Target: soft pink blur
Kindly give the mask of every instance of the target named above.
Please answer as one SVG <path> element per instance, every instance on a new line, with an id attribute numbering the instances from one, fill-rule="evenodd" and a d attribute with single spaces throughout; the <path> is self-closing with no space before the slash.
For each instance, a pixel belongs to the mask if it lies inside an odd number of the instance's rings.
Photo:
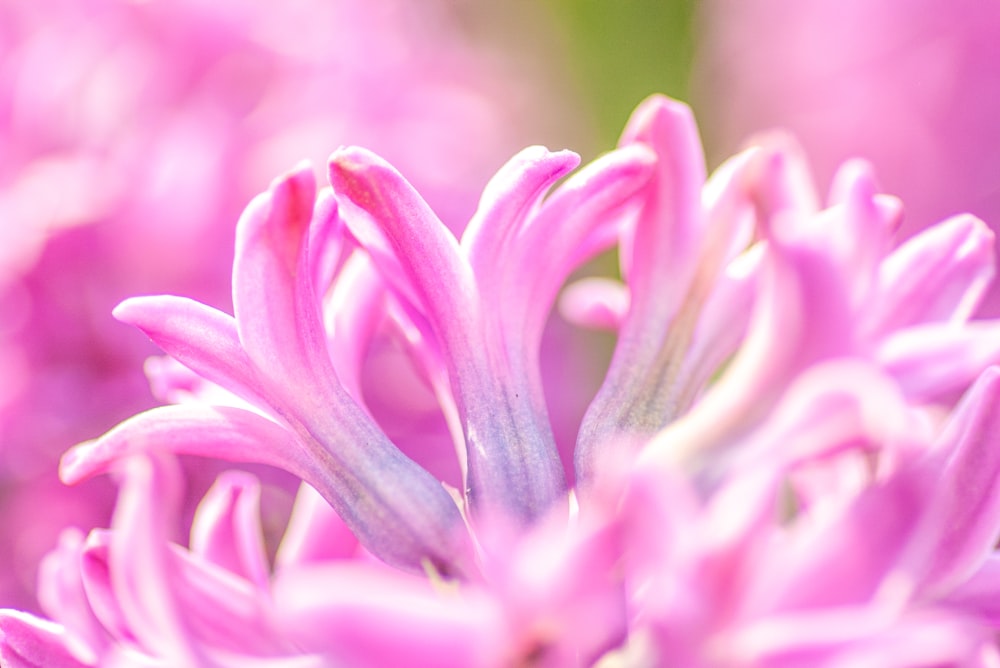
<path id="1" fill-rule="evenodd" d="M 859 156 L 872 160 L 885 191 L 900 196 L 906 204 L 905 235 L 958 212 L 972 212 L 1000 230 L 1000 66 L 1000 4 L 975 0 L 827 0 L 794 3 L 777 0 L 706 0 L 703 7 L 702 44 L 695 79 L 700 115 L 715 160 L 730 153 L 752 133 L 780 126 L 791 130 L 805 146 L 821 184 L 828 183 L 836 167 L 846 159 Z M 995 290 L 983 311 L 1000 314 L 1000 293 Z"/>
<path id="2" fill-rule="evenodd" d="M 68 447 L 153 404 L 142 373 L 142 360 L 155 349 L 109 316 L 113 305 L 128 295 L 162 292 L 188 294 L 228 310 L 234 226 L 242 208 L 274 176 L 307 157 L 322 171 L 329 153 L 345 142 L 370 146 L 402 166 L 447 223 L 467 221 L 488 176 L 532 134 L 527 115 L 529 87 L 461 38 L 453 18 L 440 3 L 397 0 L 295 0 L 280 3 L 227 0 L 128 1 L 124 0 L 0 0 L 0 522 L 0 604 L 31 608 L 35 563 L 52 546 L 62 525 L 106 526 L 114 490 L 103 480 L 86 490 L 62 489 L 55 475 L 55 458 Z M 202 471 L 206 485 L 215 471 Z"/>

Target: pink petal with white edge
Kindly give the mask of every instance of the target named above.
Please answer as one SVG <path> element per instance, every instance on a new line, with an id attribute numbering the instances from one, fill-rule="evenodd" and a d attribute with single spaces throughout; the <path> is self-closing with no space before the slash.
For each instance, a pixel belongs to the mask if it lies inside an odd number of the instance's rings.
<path id="1" fill-rule="evenodd" d="M 0 657 L 4 666 L 10 668 L 84 668 L 95 664 L 81 662 L 75 658 L 65 646 L 66 632 L 63 627 L 35 617 L 29 614 L 12 610 L 0 610 Z"/>
<path id="2" fill-rule="evenodd" d="M 992 283 L 995 272 L 994 234 L 981 220 L 970 215 L 961 215 L 949 219 L 927 229 L 902 244 L 884 260 L 879 272 L 877 297 L 870 312 L 864 314 L 863 328 L 869 338 L 904 327 L 931 322 L 963 323 L 974 314 L 985 292 Z"/>
<path id="3" fill-rule="evenodd" d="M 554 183 L 577 167 L 580 157 L 569 151 L 551 152 L 543 147 L 536 146 L 524 149 L 502 167 L 486 186 L 476 213 L 470 221 L 461 238 L 461 245 L 484 293 L 489 294 L 495 290 L 488 279 L 495 277 L 494 267 L 502 265 L 517 236 L 523 232 L 525 221 L 535 213 L 542 199 Z"/>
<path id="4" fill-rule="evenodd" d="M 305 397 L 337 395 L 339 388 L 327 351 L 326 338 L 312 281 L 313 274 L 309 262 L 307 241 L 313 218 L 316 190 L 312 169 L 306 165 L 288 175 L 275 180 L 267 193 L 258 196 L 246 209 L 237 226 L 236 256 L 233 267 L 233 296 L 236 324 L 242 346 L 258 371 L 259 382 L 266 392 L 292 404 Z"/>
<path id="5" fill-rule="evenodd" d="M 949 399 L 969 386 L 987 366 L 1000 363 L 1000 321 L 973 321 L 962 325 L 944 322 L 933 322 L 907 328 L 884 337 L 875 350 L 874 357 L 896 379 L 912 403 L 922 403 Z"/>
<path id="6" fill-rule="evenodd" d="M 85 551 L 85 539 L 81 532 L 74 528 L 63 529 L 57 548 L 45 557 L 39 566 L 38 585 L 38 598 L 43 610 L 56 622 L 67 627 L 65 645 L 72 649 L 74 655 L 89 662 L 94 662 L 109 643 L 110 638 L 91 608 L 82 574 L 82 562 Z"/>
<path id="7" fill-rule="evenodd" d="M 510 351 L 537 350 L 543 329 L 559 289 L 574 270 L 610 245 L 623 220 L 632 217 L 642 203 L 644 191 L 656 166 L 656 156 L 645 144 L 633 144 L 607 153 L 569 177 L 544 203 L 509 250 L 509 264 L 497 260 L 489 268 L 489 273 L 502 275 L 506 288 L 502 295 L 502 310 L 495 314 L 502 322 L 508 338 Z M 477 279 L 484 274 L 477 271 Z"/>
<path id="8" fill-rule="evenodd" d="M 317 473 L 316 466 L 309 464 L 294 436 L 285 428 L 255 413 L 237 408 L 208 406 L 194 404 L 155 408 L 128 419 L 100 438 L 76 446 L 63 455 L 60 468 L 61 479 L 69 485 L 108 471 L 116 461 L 133 454 L 155 451 L 208 456 L 230 461 L 269 464 L 289 471 L 304 478 L 313 478 Z"/>
<path id="9" fill-rule="evenodd" d="M 262 396 L 257 372 L 243 348 L 238 335 L 235 319 L 231 316 L 187 298 L 168 296 L 128 298 L 116 307 L 113 314 L 118 320 L 137 327 L 165 352 L 185 366 L 206 379 L 215 383 L 248 401 L 262 407 L 268 405 Z"/>
<path id="10" fill-rule="evenodd" d="M 269 581 L 269 570 L 260 518 L 260 484 L 256 477 L 242 472 L 230 471 L 222 474 L 203 498 L 197 509 L 191 528 L 190 549 L 195 554 L 265 589 Z"/>
<path id="11" fill-rule="evenodd" d="M 173 585 L 175 572 L 169 554 L 169 537 L 178 518 L 181 476 L 178 464 L 169 456 L 161 454 L 143 454 L 122 460 L 116 466 L 120 489 L 112 522 L 113 530 L 109 533 L 108 564 L 112 589 L 128 628 L 142 648 L 151 655 L 174 665 L 198 665 L 207 663 L 203 651 L 191 633 L 187 616 L 179 602 Z"/>
<path id="12" fill-rule="evenodd" d="M 996 410 L 1000 402 L 1000 368 L 992 367 L 981 375 L 956 408 L 937 441 L 933 458 L 927 465 L 938 480 L 936 493 L 929 503 L 927 512 L 933 518 L 931 531 L 927 539 L 926 554 L 929 561 L 923 584 L 926 591 L 945 592 L 964 581 L 982 566 L 992 552 L 1000 536 L 1000 413 Z"/>

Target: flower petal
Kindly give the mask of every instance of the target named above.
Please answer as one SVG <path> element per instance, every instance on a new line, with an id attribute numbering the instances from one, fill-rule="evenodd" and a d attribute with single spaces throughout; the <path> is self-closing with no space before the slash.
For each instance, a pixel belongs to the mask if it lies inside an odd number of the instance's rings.
<path id="1" fill-rule="evenodd" d="M 276 466 L 297 475 L 323 493 L 369 550 L 389 563 L 411 570 L 422 570 L 422 560 L 429 559 L 441 573 L 468 574 L 475 572 L 467 532 L 456 505 L 441 485 L 426 474 L 412 484 L 398 482 L 408 476 L 413 463 L 405 459 L 403 471 L 392 469 L 392 460 L 379 466 L 342 469 L 327 451 L 300 441 L 284 427 L 251 412 L 235 408 L 190 405 L 161 407 L 135 416 L 95 441 L 79 445 L 64 455 L 60 474 L 67 484 L 107 470 L 112 462 L 128 454 L 155 450 L 209 456 L 231 461 L 261 463 Z"/>
<path id="2" fill-rule="evenodd" d="M 11 610 L 0 610 L 0 658 L 5 666 L 12 668 L 86 668 L 87 664 L 76 659 L 65 646 L 66 631 L 63 627 L 22 612 Z"/>
<path id="3" fill-rule="evenodd" d="M 878 278 L 878 308 L 865 315 L 864 327 L 869 337 L 916 324 L 931 322 L 964 322 L 973 315 L 994 277 L 994 234 L 981 220 L 969 215 L 960 215 L 929 228 L 905 242 L 883 261 Z"/>
<path id="4" fill-rule="evenodd" d="M 239 471 L 229 471 L 222 474 L 203 498 L 197 509 L 191 528 L 190 549 L 195 554 L 265 589 L 269 581 L 269 570 L 260 520 L 260 482 L 253 476 Z"/>
<path id="5" fill-rule="evenodd" d="M 934 518 L 934 534 L 928 538 L 930 565 L 924 581 L 924 587 L 945 591 L 966 579 L 985 562 L 1000 536 L 1000 413 L 996 410 L 1000 402 L 1000 367 L 990 367 L 975 383 L 952 414 L 935 447 L 939 457 L 947 457 L 942 468 L 940 459 L 932 460 L 930 467 L 939 481 L 936 493 L 928 507 Z"/>

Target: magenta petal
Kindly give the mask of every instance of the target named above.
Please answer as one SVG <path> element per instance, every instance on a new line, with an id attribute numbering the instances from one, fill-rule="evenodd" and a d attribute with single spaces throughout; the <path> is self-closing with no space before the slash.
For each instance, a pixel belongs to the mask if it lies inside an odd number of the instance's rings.
<path id="1" fill-rule="evenodd" d="M 352 147 L 339 149 L 330 159 L 330 180 L 335 192 L 372 216 L 391 247 L 395 261 L 399 263 L 421 302 L 435 322 L 445 330 L 439 332 L 448 345 L 453 345 L 451 339 L 467 329 L 469 321 L 475 314 L 474 281 L 471 268 L 462 256 L 456 239 L 403 177 L 387 163 L 364 149 Z"/>
<path id="2" fill-rule="evenodd" d="M 82 569 L 85 550 L 84 536 L 77 530 L 69 527 L 61 534 L 58 547 L 48 554 L 39 566 L 39 586 L 38 597 L 43 609 L 55 621 L 67 627 L 67 646 L 72 648 L 78 657 L 97 657 L 105 647 L 109 636 L 92 610 L 83 581 Z"/>
<path id="3" fill-rule="evenodd" d="M 37 618 L 29 614 L 11 610 L 0 610 L 0 656 L 3 666 L 10 668 L 84 668 L 88 665 L 76 659 L 65 646 L 66 631 L 60 626 Z"/>
<path id="4" fill-rule="evenodd" d="M 315 202 L 316 186 L 311 168 L 305 166 L 273 182 L 268 192 L 258 196 L 247 208 L 238 224 L 236 256 L 233 268 L 233 298 L 239 339 L 247 355 L 259 371 L 260 383 L 268 386 L 268 392 L 292 403 L 299 397 L 314 395 L 335 378 L 326 347 L 326 338 L 312 281 L 313 273 L 309 263 L 307 241 Z"/>
<path id="5" fill-rule="evenodd" d="M 493 266 L 477 268 L 477 279 L 484 277 L 484 273 L 503 276 L 507 287 L 500 305 L 499 317 L 513 317 L 513 326 L 507 326 L 515 346 L 521 346 L 521 350 L 536 350 L 545 324 L 558 291 L 572 272 L 598 252 L 605 250 L 618 231 L 622 219 L 641 204 L 643 192 L 657 163 L 653 152 L 644 144 L 634 144 L 605 154 L 570 177 L 547 199 L 510 249 L 510 266 L 505 266 L 504 260 L 494 260 Z M 522 320 L 520 328 L 515 323 Z"/>
<path id="6" fill-rule="evenodd" d="M 569 151 L 551 152 L 542 147 L 534 146 L 523 150 L 502 167 L 486 186 L 477 211 L 462 236 L 461 245 L 465 250 L 470 264 L 477 277 L 492 278 L 495 273 L 491 269 L 504 260 L 514 239 L 520 234 L 526 221 L 535 211 L 550 187 L 579 164 L 579 156 Z M 493 289 L 488 283 L 484 288 L 488 294 Z"/>
<path id="7" fill-rule="evenodd" d="M 943 591 L 963 581 L 982 565 L 1000 538 L 1000 413 L 996 410 L 1000 402 L 1000 368 L 992 367 L 985 371 L 961 401 L 936 444 L 936 454 L 948 458 L 942 470 L 936 458 L 931 466 L 939 479 L 937 493 L 929 504 L 929 511 L 934 519 L 934 533 L 928 539 L 928 550 L 931 563 L 925 579 L 925 587 Z"/>
<path id="8" fill-rule="evenodd" d="M 236 408 L 188 405 L 161 407 L 133 417 L 99 439 L 79 445 L 65 454 L 61 466 L 62 480 L 71 483 L 107 470 L 112 462 L 130 453 L 159 451 L 210 456 L 230 461 L 262 463 L 288 470 L 321 491 L 370 550 L 385 561 L 412 570 L 420 570 L 422 561 L 429 558 L 442 573 L 473 573 L 467 532 L 457 507 L 441 485 L 420 468 L 414 476 L 415 465 L 400 454 L 384 461 L 360 461 L 357 469 L 341 467 L 316 440 L 301 441 L 287 429 L 255 413 Z M 384 435 L 373 432 L 370 438 L 358 444 L 373 448 Z M 345 436 L 334 431 L 323 442 L 339 443 Z M 369 456 L 363 451 L 356 456 Z"/>
<path id="9" fill-rule="evenodd" d="M 446 356 L 457 406 L 463 418 L 468 460 L 466 488 L 471 507 L 477 512 L 485 506 L 497 506 L 529 523 L 562 498 L 565 491 L 564 475 L 546 417 L 531 401 L 531 396 L 517 397 L 525 382 L 515 374 L 512 384 L 504 345 L 487 334 L 483 310 L 491 307 L 479 299 L 475 277 L 456 240 L 402 176 L 377 156 L 357 147 L 338 150 L 330 159 L 330 180 L 337 194 L 369 215 L 380 228 L 419 303 L 428 318 Z"/>
<path id="10" fill-rule="evenodd" d="M 254 476 L 241 472 L 231 471 L 223 473 L 201 501 L 192 524 L 190 543 L 191 551 L 212 563 L 216 564 L 262 588 L 267 586 L 269 579 L 269 570 L 260 520 L 260 483 Z"/>
<path id="11" fill-rule="evenodd" d="M 1000 321 L 973 321 L 962 326 L 949 323 L 929 323 L 908 328 L 883 337 L 873 355 L 885 369 L 896 378 L 910 400 L 915 404 L 950 398 L 968 387 L 986 367 L 1000 362 Z"/>
<path id="12" fill-rule="evenodd" d="M 288 525 L 282 538 L 275 560 L 275 571 L 305 563 L 350 558 L 358 553 L 358 541 L 347 526 L 326 501 L 310 486 L 303 484 L 299 490 Z"/>
<path id="13" fill-rule="evenodd" d="M 871 337 L 900 328 L 927 322 L 964 322 L 973 315 L 994 276 L 994 233 L 981 221 L 969 214 L 951 218 L 922 232 L 904 243 L 884 260 L 880 270 L 878 286 L 878 308 L 866 314 L 865 330 Z"/>
<path id="14" fill-rule="evenodd" d="M 995 629 L 1000 628 L 1000 554 L 993 552 L 969 578 L 950 591 L 946 592 L 940 603 L 971 614 L 983 619 Z"/>
<path id="15" fill-rule="evenodd" d="M 60 474 L 64 482 L 70 484 L 107 471 L 114 462 L 131 454 L 155 451 L 209 456 L 230 461 L 262 463 L 280 467 L 307 479 L 317 475 L 316 466 L 308 464 L 301 447 L 287 429 L 255 413 L 238 408 L 195 405 L 181 405 L 155 408 L 130 418 L 100 438 L 77 446 L 65 453 L 61 461 Z"/>
<path id="16" fill-rule="evenodd" d="M 121 321 L 137 327 L 153 340 L 164 351 L 199 375 L 259 406 L 266 405 L 258 390 L 259 383 L 256 371 L 241 345 L 233 317 L 190 299 L 168 296 L 128 298 L 115 308 L 114 316 Z"/>

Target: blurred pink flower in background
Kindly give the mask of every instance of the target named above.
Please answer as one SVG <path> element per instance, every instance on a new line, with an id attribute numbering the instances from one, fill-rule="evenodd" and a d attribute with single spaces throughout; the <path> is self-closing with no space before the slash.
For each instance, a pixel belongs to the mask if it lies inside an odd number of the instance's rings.
<path id="1" fill-rule="evenodd" d="M 389 0 L 296 0 L 284 3 L 200 0 L 133 2 L 122 0 L 0 1 L 0 512 L 4 537 L 0 544 L 0 602 L 29 606 L 36 561 L 53 546 L 62 525 L 106 525 L 114 490 L 106 484 L 68 491 L 55 478 L 55 460 L 69 445 L 152 403 L 140 363 L 153 349 L 109 317 L 112 307 L 126 295 L 179 291 L 228 309 L 234 224 L 245 204 L 277 174 L 306 157 L 321 166 L 331 151 L 343 143 L 371 145 L 404 167 L 447 223 L 462 225 L 475 208 L 482 182 L 522 143 L 532 127 L 522 101 L 529 90 L 462 39 L 445 5 Z"/>
<path id="2" fill-rule="evenodd" d="M 1000 229 L 1000 25 L 1000 4 L 975 0 L 865 0 L 789 2 L 778 0 L 705 0 L 701 9 L 701 44 L 695 76 L 695 95 L 714 159 L 722 159 L 755 132 L 781 127 L 793 132 L 806 148 L 820 183 L 828 183 L 838 165 L 847 158 L 863 157 L 874 164 L 884 188 L 905 200 L 904 236 L 949 215 L 966 211 L 978 215 L 995 229 Z M 1000 314 L 1000 292 L 994 291 L 984 306 L 985 313 Z"/>

